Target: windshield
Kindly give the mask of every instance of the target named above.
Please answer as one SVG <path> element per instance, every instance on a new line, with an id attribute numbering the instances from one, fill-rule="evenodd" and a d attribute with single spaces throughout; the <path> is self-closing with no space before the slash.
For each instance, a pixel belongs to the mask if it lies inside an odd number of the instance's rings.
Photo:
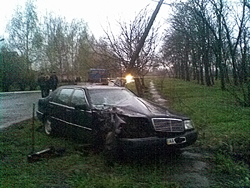
<path id="1" fill-rule="evenodd" d="M 102 108 L 105 106 L 111 106 L 116 105 L 124 101 L 129 99 L 134 96 L 133 93 L 128 91 L 129 90 L 121 89 L 92 89 L 94 90 L 89 90 L 90 98 L 92 104 L 97 108 Z"/>

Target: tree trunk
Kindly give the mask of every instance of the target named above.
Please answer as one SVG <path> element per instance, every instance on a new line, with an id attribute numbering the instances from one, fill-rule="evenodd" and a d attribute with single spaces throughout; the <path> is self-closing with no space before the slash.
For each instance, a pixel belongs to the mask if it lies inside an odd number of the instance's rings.
<path id="1" fill-rule="evenodd" d="M 221 87 L 222 90 L 225 90 L 225 78 L 224 74 L 225 70 L 224 72 L 224 67 L 220 61 L 219 65 L 220 73 Z M 220 60 L 222 59 L 218 59 L 218 61 Z"/>
<path id="2" fill-rule="evenodd" d="M 140 77 L 140 78 L 142 89 L 147 89 L 146 85 L 145 87 L 144 77 Z"/>
<path id="3" fill-rule="evenodd" d="M 143 96 L 143 92 L 141 83 L 139 78 L 134 78 L 135 82 L 135 84 L 137 91 L 138 96 L 142 97 Z"/>
<path id="4" fill-rule="evenodd" d="M 234 85 L 237 86 L 238 84 L 238 78 L 236 64 L 235 60 L 235 56 L 233 55 L 232 59 L 233 63 L 232 62 L 233 66 L 233 71 Z"/>
<path id="5" fill-rule="evenodd" d="M 211 86 L 210 74 L 209 73 L 209 68 L 206 62 L 205 64 L 205 78 L 206 84 L 207 86 Z"/>
<path id="6" fill-rule="evenodd" d="M 200 63 L 200 81 L 201 85 L 204 85 L 204 81 L 203 72 L 203 66 L 201 61 Z"/>
<path id="7" fill-rule="evenodd" d="M 250 107 L 250 78 L 249 78 L 247 86 L 248 90 L 247 99 L 247 106 Z"/>

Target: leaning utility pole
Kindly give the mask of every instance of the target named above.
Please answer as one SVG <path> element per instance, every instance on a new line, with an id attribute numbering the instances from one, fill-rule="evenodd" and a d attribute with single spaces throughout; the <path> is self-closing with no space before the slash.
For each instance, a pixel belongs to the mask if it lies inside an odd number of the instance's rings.
<path id="1" fill-rule="evenodd" d="M 138 46 L 137 46 L 135 51 L 131 58 L 130 63 L 130 65 L 134 65 L 135 62 L 138 57 L 141 50 L 145 42 L 146 38 L 147 37 L 150 30 L 157 15 L 164 0 L 160 0 L 158 3 L 158 4 L 154 12 L 153 13 L 151 18 L 148 24 L 148 25 L 145 30 L 138 44 Z"/>
<path id="2" fill-rule="evenodd" d="M 138 58 L 140 52 L 144 44 L 150 30 L 157 15 L 164 0 L 160 0 L 155 10 L 152 15 L 147 27 L 146 28 L 139 42 L 137 47 L 132 56 L 129 65 L 131 66 L 128 69 L 129 72 L 133 74 L 133 70 L 132 70 L 135 64 L 135 62 Z M 142 90 L 139 78 L 135 78 L 135 82 L 138 94 L 140 97 L 142 94 Z"/>

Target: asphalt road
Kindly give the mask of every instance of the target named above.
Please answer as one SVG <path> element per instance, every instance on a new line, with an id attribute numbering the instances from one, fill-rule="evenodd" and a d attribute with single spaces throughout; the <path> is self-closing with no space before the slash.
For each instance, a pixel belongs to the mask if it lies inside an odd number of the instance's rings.
<path id="1" fill-rule="evenodd" d="M 16 123 L 32 118 L 33 114 L 33 104 L 35 104 L 35 111 L 37 108 L 37 104 L 38 100 L 41 96 L 41 92 L 39 91 L 30 91 L 26 92 L 14 92 L 0 93 L 0 129 L 7 127 L 15 123 Z"/>

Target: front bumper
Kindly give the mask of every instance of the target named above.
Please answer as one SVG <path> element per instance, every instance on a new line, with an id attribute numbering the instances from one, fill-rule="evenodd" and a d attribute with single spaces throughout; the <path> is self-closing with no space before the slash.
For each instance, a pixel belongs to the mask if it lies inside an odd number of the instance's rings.
<path id="1" fill-rule="evenodd" d="M 183 148 L 188 146 L 194 143 L 197 139 L 198 135 L 196 130 L 190 130 L 192 131 L 188 131 L 181 135 L 177 136 L 173 138 L 159 137 L 136 138 L 120 138 L 118 139 L 119 145 L 123 150 L 148 150 L 153 148 L 166 149 L 174 149 Z"/>

